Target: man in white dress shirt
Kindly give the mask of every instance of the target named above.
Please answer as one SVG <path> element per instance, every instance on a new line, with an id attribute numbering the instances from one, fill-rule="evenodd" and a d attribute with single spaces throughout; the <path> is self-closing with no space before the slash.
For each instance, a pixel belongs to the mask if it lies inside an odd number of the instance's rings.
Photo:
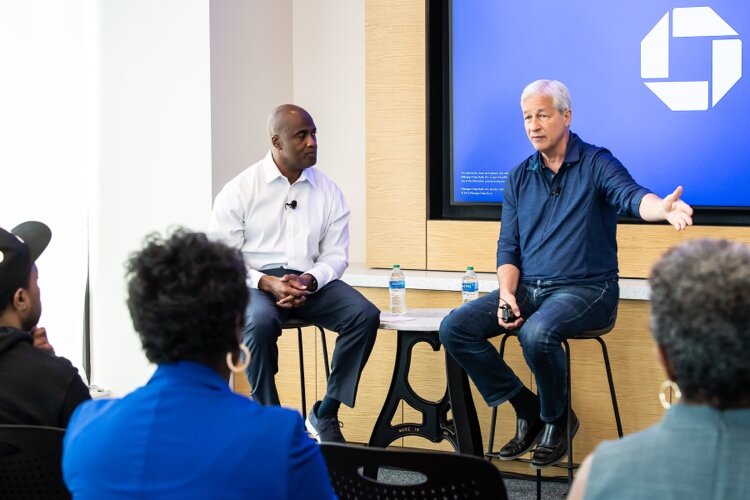
<path id="1" fill-rule="evenodd" d="M 251 295 L 245 318 L 244 341 L 251 353 L 251 362 L 246 372 L 252 388 L 252 397 L 264 405 L 279 405 L 279 398 L 274 379 L 278 369 L 278 339 L 283 321 L 292 318 L 313 322 L 339 334 L 334 351 L 326 395 L 312 407 L 306 423 L 309 431 L 320 441 L 344 441 L 337 416 L 341 402 L 353 408 L 360 375 L 373 347 L 379 323 L 379 310 L 358 292 L 339 279 L 348 265 L 348 226 L 350 210 L 339 188 L 314 166 L 317 160 L 317 131 L 311 115 L 298 106 L 287 104 L 276 108 L 267 119 L 272 148 L 265 158 L 248 168 L 228 183 L 217 196 L 209 229 L 211 234 L 240 249 L 248 269 L 248 285 Z"/>

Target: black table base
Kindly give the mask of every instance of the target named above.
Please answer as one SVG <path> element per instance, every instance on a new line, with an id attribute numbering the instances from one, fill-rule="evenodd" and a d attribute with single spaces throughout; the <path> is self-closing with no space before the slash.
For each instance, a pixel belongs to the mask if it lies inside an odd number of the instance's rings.
<path id="1" fill-rule="evenodd" d="M 369 446 L 384 447 L 405 436 L 419 436 L 436 443 L 445 440 L 449 441 L 456 452 L 478 456 L 483 456 L 482 438 L 467 375 L 457 362 L 446 352 L 447 389 L 440 401 L 429 401 L 419 396 L 409 385 L 408 377 L 413 347 L 420 342 L 426 342 L 437 352 L 441 346 L 437 332 L 421 331 L 403 331 L 399 330 L 397 334 L 397 347 L 394 371 L 386 400 L 379 415 L 369 441 Z M 421 412 L 423 416 L 423 423 L 406 423 L 390 425 L 401 401 Z M 448 410 L 452 411 L 453 419 L 448 418 Z"/>

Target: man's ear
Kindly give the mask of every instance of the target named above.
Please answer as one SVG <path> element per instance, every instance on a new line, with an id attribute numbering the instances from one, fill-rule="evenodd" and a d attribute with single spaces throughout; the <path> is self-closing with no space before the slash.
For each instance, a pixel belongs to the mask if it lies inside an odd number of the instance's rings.
<path id="1" fill-rule="evenodd" d="M 11 302 L 15 310 L 21 312 L 25 312 L 31 305 L 30 298 L 27 291 L 23 288 L 18 288 L 14 294 Z"/>
<path id="2" fill-rule="evenodd" d="M 278 150 L 281 150 L 281 142 L 278 134 L 272 136 L 271 141 L 273 147 Z"/>

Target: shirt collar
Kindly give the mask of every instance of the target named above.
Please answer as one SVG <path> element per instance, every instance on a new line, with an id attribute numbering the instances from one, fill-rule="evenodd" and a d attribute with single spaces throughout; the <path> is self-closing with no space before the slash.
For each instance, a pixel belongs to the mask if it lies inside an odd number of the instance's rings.
<path id="1" fill-rule="evenodd" d="M 572 165 L 577 163 L 580 161 L 581 139 L 574 133 L 569 131 L 569 140 L 566 149 L 565 158 L 563 164 Z M 530 162 L 526 165 L 526 170 L 537 170 L 542 166 L 541 153 L 537 151 L 532 157 Z"/>
<path id="2" fill-rule="evenodd" d="M 270 184 L 278 179 L 283 178 L 285 179 L 273 159 L 271 150 L 269 150 L 262 163 L 266 184 Z M 305 181 L 310 183 L 315 188 L 315 177 L 312 170 L 316 167 L 312 166 L 302 171 L 297 183 Z"/>

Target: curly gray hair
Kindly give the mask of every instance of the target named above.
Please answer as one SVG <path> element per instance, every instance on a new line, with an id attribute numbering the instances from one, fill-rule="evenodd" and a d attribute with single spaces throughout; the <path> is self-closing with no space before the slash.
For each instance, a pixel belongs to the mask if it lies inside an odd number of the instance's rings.
<path id="1" fill-rule="evenodd" d="M 750 365 L 747 358 L 750 351 L 750 247 L 740 243 L 716 239 L 697 239 L 671 248 L 653 267 L 649 280 L 651 287 L 651 330 L 656 343 L 661 346 L 672 367 L 675 380 L 687 400 L 706 403 L 717 408 L 729 408 L 750 396 Z"/>

